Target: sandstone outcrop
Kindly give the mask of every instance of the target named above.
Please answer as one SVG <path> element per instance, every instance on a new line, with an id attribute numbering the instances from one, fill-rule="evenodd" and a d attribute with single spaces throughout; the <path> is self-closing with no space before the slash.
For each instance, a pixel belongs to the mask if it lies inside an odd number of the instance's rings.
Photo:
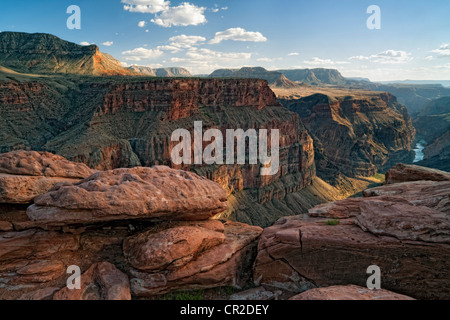
<path id="1" fill-rule="evenodd" d="M 414 300 L 413 298 L 386 290 L 382 289 L 378 290 L 369 290 L 369 289 L 353 285 L 346 286 L 336 286 L 312 289 L 288 299 L 291 300 L 359 300 L 357 301 L 365 300 Z"/>
<path id="2" fill-rule="evenodd" d="M 37 198 L 35 205 L 29 206 L 28 215 L 37 221 L 29 220 L 23 206 L 0 206 L 0 299 L 41 300 L 45 299 L 68 300 L 125 300 L 134 297 L 152 297 L 179 290 L 202 289 L 230 286 L 241 289 L 249 281 L 256 252 L 257 240 L 262 232 L 261 228 L 234 222 L 222 222 L 211 218 L 227 208 L 227 194 L 218 184 L 192 173 L 161 166 L 150 168 L 119 169 L 96 173 L 77 183 L 60 183 L 47 193 Z M 68 266 L 80 266 L 81 274 L 81 290 L 69 290 L 66 286 Z"/>
<path id="3" fill-rule="evenodd" d="M 137 167 L 130 169 L 118 169 L 110 171 L 98 172 L 78 183 L 72 184 L 59 184 L 47 193 L 35 199 L 35 204 L 28 208 L 27 215 L 33 220 L 49 225 L 85 223 L 90 224 L 103 221 L 134 219 L 198 220 L 207 219 L 225 210 L 227 206 L 227 196 L 225 191 L 217 184 L 195 174 L 162 166 L 150 168 Z"/>
<path id="4" fill-rule="evenodd" d="M 450 181 L 414 181 L 393 184 L 364 191 L 364 198 L 354 198 L 319 206 L 310 210 L 310 215 L 282 218 L 273 226 L 265 230 L 261 237 L 254 272 L 254 278 L 257 283 L 281 288 L 295 292 L 301 292 L 316 287 L 353 284 L 365 286 L 368 276 L 365 272 L 370 265 L 378 265 L 381 269 L 382 288 L 420 299 L 446 299 L 450 297 L 448 268 L 447 263 L 450 258 L 450 199 Z"/>
<path id="5" fill-rule="evenodd" d="M 435 169 L 428 168 L 415 165 L 397 164 L 396 166 L 386 172 L 386 183 L 391 184 L 410 181 L 418 181 L 422 180 L 439 181 L 450 181 L 450 173 L 443 171 Z"/>
<path id="6" fill-rule="evenodd" d="M 155 263 L 148 259 L 148 265 L 141 263 L 136 265 L 140 269 L 134 268 L 130 269 L 132 294 L 143 297 L 159 295 L 167 292 L 179 290 L 202 289 L 226 286 L 242 287 L 248 279 L 256 250 L 257 240 L 262 231 L 260 227 L 254 227 L 234 222 L 230 222 L 225 224 L 222 242 L 204 251 L 197 247 L 197 251 L 191 250 L 192 255 L 172 261 L 166 268 L 158 272 L 161 266 L 155 267 Z M 124 250 L 126 256 L 135 251 L 141 252 L 142 246 L 134 249 L 126 239 Z M 156 269 L 152 271 L 143 272 L 150 269 Z M 148 240 L 153 240 L 150 236 Z"/>
<path id="7" fill-rule="evenodd" d="M 86 272 L 81 275 L 80 282 L 81 289 L 77 290 L 70 289 L 66 287 L 59 291 L 53 296 L 53 300 L 131 300 L 130 286 L 128 277 L 109 262 L 103 262 L 92 265 Z"/>
<path id="8" fill-rule="evenodd" d="M 23 204 L 31 203 L 36 196 L 44 194 L 49 190 L 57 183 L 65 182 L 70 183 L 78 182 L 94 173 L 94 171 L 88 168 L 85 164 L 72 162 L 62 157 L 46 152 L 24 151 L 14 151 L 4 154 L 0 154 L 0 203 Z"/>

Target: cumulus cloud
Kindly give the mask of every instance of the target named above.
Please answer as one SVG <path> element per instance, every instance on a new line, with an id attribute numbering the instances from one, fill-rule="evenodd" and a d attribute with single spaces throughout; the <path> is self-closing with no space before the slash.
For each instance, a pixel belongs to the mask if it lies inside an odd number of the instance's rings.
<path id="1" fill-rule="evenodd" d="M 107 46 L 111 46 L 115 43 L 112 41 L 105 41 L 107 42 L 103 42 L 102 45 Z"/>
<path id="2" fill-rule="evenodd" d="M 140 28 L 144 28 L 147 24 L 147 22 L 145 21 L 140 21 L 138 24 L 138 25 Z"/>
<path id="3" fill-rule="evenodd" d="M 210 40 L 210 44 L 217 44 L 225 40 L 241 41 L 252 42 L 266 42 L 267 38 L 263 36 L 260 32 L 251 32 L 239 27 L 237 28 L 231 28 L 224 31 L 218 32 L 215 35 L 214 39 Z"/>
<path id="4" fill-rule="evenodd" d="M 204 7 L 199 7 L 189 3 L 185 2 L 180 5 L 175 7 L 170 7 L 163 11 L 159 14 L 155 16 L 155 18 L 150 21 L 162 27 L 182 26 L 197 25 L 202 24 L 207 22 L 204 12 L 207 9 Z"/>
<path id="5" fill-rule="evenodd" d="M 125 60 L 130 61 L 140 61 L 143 59 L 154 59 L 159 57 L 163 55 L 163 51 L 159 49 L 148 49 L 141 47 L 137 48 L 135 48 L 135 49 L 122 52 L 122 56 L 123 54 L 125 56 Z"/>
<path id="6" fill-rule="evenodd" d="M 85 46 L 87 46 L 92 45 L 88 42 L 84 41 L 80 43 L 80 45 Z"/>
<path id="7" fill-rule="evenodd" d="M 155 15 L 151 22 L 164 27 L 181 26 L 198 25 L 207 22 L 204 12 L 207 8 L 203 7 L 199 7 L 193 4 L 186 2 L 184 2 L 177 6 L 171 6 L 171 1 L 157 0 L 121 0 L 124 5 L 124 10 L 131 12 L 150 13 Z M 138 25 L 143 28 L 146 25 L 144 21 L 140 21 Z"/>
<path id="8" fill-rule="evenodd" d="M 177 36 L 172 37 L 169 39 L 170 43 L 170 45 L 175 47 L 182 48 L 189 48 L 202 42 L 206 41 L 206 38 L 201 36 L 192 36 L 184 35 L 185 34 Z"/>
<path id="9" fill-rule="evenodd" d="M 438 49 L 432 50 L 432 52 L 437 54 L 442 57 L 446 57 L 450 56 L 450 44 L 442 44 Z"/>
<path id="10" fill-rule="evenodd" d="M 299 53 L 295 52 L 291 52 L 293 53 L 289 53 L 288 56 L 299 56 Z"/>
<path id="11" fill-rule="evenodd" d="M 390 50 L 386 50 L 386 51 L 376 54 L 368 56 L 354 56 L 349 58 L 349 60 L 369 61 L 377 63 L 388 64 L 405 63 L 413 60 L 410 53 L 403 51 Z"/>
<path id="12" fill-rule="evenodd" d="M 123 0 L 120 2 L 124 3 L 124 10 L 131 12 L 148 13 L 157 13 L 165 10 L 169 7 L 170 3 L 169 1 L 159 0 Z"/>
<path id="13" fill-rule="evenodd" d="M 315 66 L 330 66 L 339 65 L 348 64 L 348 62 L 340 61 L 334 61 L 330 59 L 322 59 L 318 57 L 314 57 L 310 60 L 303 61 L 305 64 Z"/>

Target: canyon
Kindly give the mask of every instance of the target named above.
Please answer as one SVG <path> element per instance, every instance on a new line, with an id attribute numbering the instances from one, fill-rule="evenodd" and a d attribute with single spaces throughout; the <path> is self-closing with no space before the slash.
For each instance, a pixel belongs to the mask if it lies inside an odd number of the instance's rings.
<path id="1" fill-rule="evenodd" d="M 289 110 L 297 113 L 313 138 L 318 176 L 331 184 L 338 184 L 340 178 L 360 176 L 369 177 L 386 170 L 399 162 L 412 163 L 415 154 L 411 147 L 415 139 L 415 130 L 407 109 L 403 105 L 399 104 L 392 94 L 348 89 L 314 87 L 314 88 L 299 88 L 294 90 L 274 89 L 278 96 L 281 103 Z"/>
<path id="2" fill-rule="evenodd" d="M 43 150 L 62 155 L 72 161 L 81 162 L 96 170 L 105 170 L 141 166 L 168 165 L 178 169 L 190 170 L 219 183 L 228 193 L 234 204 L 223 214 L 225 218 L 262 226 L 268 226 L 287 212 L 292 214 L 301 206 L 312 207 L 320 202 L 294 197 L 287 202 L 286 197 L 311 185 L 315 177 L 313 142 L 297 115 L 283 108 L 265 81 L 254 79 L 210 79 L 112 78 L 63 78 L 54 77 L 0 82 L 1 119 L 1 152 L 23 149 L 28 150 Z M 275 176 L 264 176 L 260 174 L 262 164 L 209 165 L 173 165 L 171 161 L 171 150 L 179 143 L 171 141 L 171 134 L 178 129 L 184 129 L 193 133 L 195 121 L 201 121 L 205 130 L 215 128 L 225 136 L 228 129 L 268 129 L 278 129 L 280 134 L 279 169 Z"/>
<path id="3" fill-rule="evenodd" d="M 417 164 L 447 170 L 448 98 L 430 101 L 440 90 L 407 92 L 425 96 L 407 109 L 392 93 L 367 90 L 372 82 L 344 78 L 337 70 L 321 69 L 268 71 L 263 68 L 221 69 L 206 77 L 193 77 L 182 68 L 125 67 L 95 46 L 79 46 L 50 35 L 1 32 L 0 39 L 0 299 L 109 300 L 160 299 L 183 290 L 207 290 L 227 299 L 367 299 L 372 300 L 449 299 L 448 289 L 450 174 L 443 171 L 409 164 L 414 158 L 413 144 L 418 139 L 425 139 L 424 160 Z M 183 131 L 185 150 L 211 150 L 212 139 L 196 139 L 199 132 L 213 133 L 216 148 L 209 155 L 239 154 L 238 145 L 251 149 L 253 141 L 221 145 L 219 140 L 231 132 L 266 133 L 279 133 L 276 142 L 266 139 L 275 168 L 265 175 L 268 163 L 256 162 L 251 152 L 237 161 L 202 162 L 189 152 L 183 161 L 174 161 L 173 152 L 180 151 L 180 139 L 173 139 L 174 132 Z M 364 289 L 368 265 L 381 266 L 384 290 L 370 291 Z M 77 265 L 82 273 L 81 291 L 66 288 L 67 267 Z M 410 111 L 421 110 L 412 121 Z"/>

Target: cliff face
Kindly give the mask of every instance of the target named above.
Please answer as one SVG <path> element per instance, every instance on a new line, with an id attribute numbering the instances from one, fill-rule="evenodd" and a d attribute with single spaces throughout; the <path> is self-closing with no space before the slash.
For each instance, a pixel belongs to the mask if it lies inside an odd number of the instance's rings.
<path id="1" fill-rule="evenodd" d="M 420 165 L 427 166 L 443 170 L 450 171 L 450 166 L 449 162 L 450 156 L 450 97 L 444 97 L 433 101 L 427 105 L 421 113 L 415 118 L 413 123 L 417 130 L 418 139 L 422 139 L 426 141 L 428 145 L 424 148 L 424 160 L 419 163 Z"/>
<path id="2" fill-rule="evenodd" d="M 411 144 L 416 134 L 406 108 L 398 103 L 395 97 L 387 93 L 373 93 L 356 96 L 333 97 L 322 94 L 318 94 L 298 99 L 285 99 L 281 102 L 290 110 L 299 114 L 306 127 L 314 138 L 319 176 L 330 180 L 339 172 L 351 177 L 358 176 L 371 176 L 389 167 L 397 162 L 403 161 L 408 162 L 412 161 L 413 155 Z"/>
<path id="3" fill-rule="evenodd" d="M 298 200 L 285 201 L 287 196 L 308 186 L 315 175 L 313 142 L 297 115 L 282 108 L 265 80 L 227 79 L 170 79 L 132 78 L 125 79 L 99 78 L 92 80 L 80 79 L 70 83 L 57 83 L 43 79 L 32 82 L 3 82 L 0 86 L 0 100 L 5 104 L 1 111 L 0 149 L 4 152 L 16 149 L 46 150 L 62 155 L 71 160 L 85 163 L 93 169 L 107 170 L 122 167 L 165 165 L 172 166 L 171 151 L 178 142 L 171 142 L 171 134 L 177 129 L 186 129 L 193 133 L 194 121 L 202 121 L 204 131 L 211 128 L 218 128 L 224 136 L 227 129 L 269 129 L 280 129 L 280 165 L 278 173 L 273 176 L 260 176 L 260 165 L 183 165 L 176 168 L 194 171 L 218 183 L 227 190 L 231 201 L 230 207 L 223 217 L 266 226 L 282 215 L 295 213 Z"/>
<path id="4" fill-rule="evenodd" d="M 96 45 L 84 46 L 62 40 L 55 36 L 48 34 L 37 33 L 33 34 L 14 32 L 0 32 L 0 64 L 15 71 L 26 73 L 45 74 L 61 73 L 66 74 L 101 75 L 135 75 L 136 73 L 121 66 L 120 62 L 115 59 L 110 55 L 100 52 Z"/>
<path id="5" fill-rule="evenodd" d="M 273 71 L 269 71 L 261 67 L 245 67 L 238 70 L 230 69 L 220 69 L 213 72 L 209 77 L 216 78 L 216 77 L 223 78 L 249 78 L 262 79 L 267 80 L 271 87 L 286 88 L 294 88 L 298 86 L 297 84 L 289 79 L 283 74 L 281 72 Z"/>

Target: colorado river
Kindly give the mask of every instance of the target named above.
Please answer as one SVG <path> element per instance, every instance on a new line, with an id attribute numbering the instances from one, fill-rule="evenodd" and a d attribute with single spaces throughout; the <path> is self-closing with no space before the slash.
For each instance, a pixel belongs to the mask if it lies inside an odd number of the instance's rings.
<path id="1" fill-rule="evenodd" d="M 426 141 L 422 140 L 420 140 L 416 145 L 414 149 L 415 153 L 415 158 L 413 162 L 414 163 L 416 163 L 423 160 L 424 159 L 424 155 L 423 151 L 426 145 L 427 145 Z"/>

